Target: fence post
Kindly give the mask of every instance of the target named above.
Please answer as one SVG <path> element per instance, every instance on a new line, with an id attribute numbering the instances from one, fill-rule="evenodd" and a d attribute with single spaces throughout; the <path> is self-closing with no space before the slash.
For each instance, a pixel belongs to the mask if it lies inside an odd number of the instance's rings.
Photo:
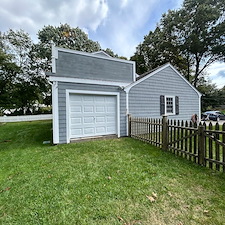
<path id="1" fill-rule="evenodd" d="M 205 134 L 204 136 L 205 127 L 201 125 L 198 128 L 198 164 L 205 166 Z"/>
<path id="2" fill-rule="evenodd" d="M 164 115 L 163 117 L 163 121 L 162 134 L 162 149 L 166 151 L 168 150 L 168 123 L 167 116 Z"/>
<path id="3" fill-rule="evenodd" d="M 128 137 L 131 137 L 131 114 L 128 114 Z"/>

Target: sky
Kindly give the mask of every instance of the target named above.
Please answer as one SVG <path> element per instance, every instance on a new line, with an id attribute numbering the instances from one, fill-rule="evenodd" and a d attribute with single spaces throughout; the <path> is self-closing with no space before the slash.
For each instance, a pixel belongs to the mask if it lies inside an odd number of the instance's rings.
<path id="1" fill-rule="evenodd" d="M 150 30 L 154 30 L 157 24 L 160 20 L 162 14 L 167 12 L 170 9 L 176 9 L 181 7 L 183 0 L 98 0 L 0 0 L 0 31 L 5 32 L 10 29 L 17 30 L 22 29 L 31 35 L 32 41 L 37 42 L 37 33 L 45 26 L 50 25 L 57 26 L 66 23 L 73 27 L 78 27 L 87 33 L 91 40 L 98 41 L 103 49 L 110 48 L 116 54 L 129 58 L 134 54 L 136 46 L 143 41 L 144 36 L 148 34 Z M 215 63 L 208 70 L 210 79 L 220 88 L 225 85 L 225 63 Z"/>

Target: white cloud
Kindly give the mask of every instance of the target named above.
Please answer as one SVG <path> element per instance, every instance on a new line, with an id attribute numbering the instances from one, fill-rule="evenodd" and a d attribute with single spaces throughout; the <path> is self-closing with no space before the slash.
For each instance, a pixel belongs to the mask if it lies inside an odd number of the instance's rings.
<path id="1" fill-rule="evenodd" d="M 61 23 L 67 23 L 72 26 L 75 27 L 85 28 L 89 30 L 95 31 L 104 21 L 107 16 L 108 12 L 108 5 L 106 0 L 63 0 L 38 0 L 34 1 L 26 0 L 1 0 L 0 17 L 1 24 L 0 29 L 2 31 L 6 31 L 10 28 L 15 29 L 23 29 L 29 33 L 34 37 L 38 31 L 44 27 L 44 25 L 58 25 Z"/>
<path id="2" fill-rule="evenodd" d="M 133 54 L 138 43 L 142 40 L 144 36 L 142 33 L 138 34 L 140 29 L 143 29 L 148 21 L 155 7 L 158 2 L 157 0 L 148 1 L 148 4 L 146 1 L 142 2 L 134 0 L 115 0 L 109 3 L 109 17 L 106 21 L 107 30 L 101 38 L 100 36 L 100 42 L 103 46 L 101 47 L 105 48 L 108 47 L 112 48 L 114 52 L 120 55 L 128 57 Z"/>
<path id="3" fill-rule="evenodd" d="M 219 62 L 215 62 L 217 63 L 212 64 L 208 69 L 207 71 L 209 75 L 209 77 L 213 82 L 214 83 L 216 84 L 218 88 L 223 88 L 225 85 L 225 75 L 224 77 L 225 71 L 225 63 Z"/>
<path id="4" fill-rule="evenodd" d="M 127 5 L 129 0 L 121 0 L 121 7 L 123 8 L 127 6 L 125 5 Z"/>
<path id="5" fill-rule="evenodd" d="M 103 36 L 98 36 L 98 39 L 103 48 L 109 47 L 116 53 L 120 55 L 125 56 L 129 58 L 135 51 L 138 44 L 143 41 L 144 36 L 148 34 L 149 31 L 154 29 L 157 23 L 161 17 L 161 14 L 165 12 L 169 9 L 180 7 L 182 0 L 174 0 L 171 6 L 171 1 L 167 0 L 160 1 L 160 5 L 158 0 L 144 0 L 140 1 L 134 0 L 114 0 L 112 1 L 108 1 L 109 7 L 109 11 L 107 19 L 105 21 L 105 29 L 107 26 L 107 31 L 101 31 Z M 97 28 L 97 33 L 99 30 Z"/>

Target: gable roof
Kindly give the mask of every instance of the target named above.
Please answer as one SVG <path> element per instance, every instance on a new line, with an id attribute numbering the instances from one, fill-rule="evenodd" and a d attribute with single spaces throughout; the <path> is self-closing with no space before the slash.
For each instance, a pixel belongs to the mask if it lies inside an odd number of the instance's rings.
<path id="1" fill-rule="evenodd" d="M 189 85 L 199 96 L 199 97 L 203 95 L 195 88 L 195 87 L 190 84 L 190 82 L 185 79 L 184 76 L 182 76 L 180 72 L 176 70 L 177 69 L 170 64 L 171 63 L 167 63 L 163 65 L 156 68 L 141 75 L 137 78 L 135 82 L 132 83 L 127 86 L 126 86 L 124 90 L 127 92 L 129 92 L 130 89 L 136 85 L 144 81 L 150 77 L 165 69 L 169 67 Z"/>

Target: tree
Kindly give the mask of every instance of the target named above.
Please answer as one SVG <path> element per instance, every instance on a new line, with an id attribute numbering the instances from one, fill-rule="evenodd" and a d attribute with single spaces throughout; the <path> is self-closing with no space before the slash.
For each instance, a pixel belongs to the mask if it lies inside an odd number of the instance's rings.
<path id="1" fill-rule="evenodd" d="M 10 87 L 11 92 L 7 89 L 10 94 L 5 95 L 8 99 L 9 105 L 5 103 L 5 107 L 12 107 L 17 109 L 21 109 L 21 111 L 26 112 L 27 109 L 32 108 L 34 103 L 40 103 L 44 97 L 49 88 L 49 85 L 45 77 L 44 72 L 40 67 L 39 63 L 34 52 L 34 45 L 29 35 L 22 30 L 14 31 L 10 29 L 9 31 L 1 36 L 2 55 L 11 55 L 7 57 L 11 59 L 12 71 L 6 73 L 10 79 L 5 76 L 1 76 L 2 80 L 2 83 L 8 83 Z M 1 101 L 3 100 L 3 96 L 1 96 Z"/>
<path id="2" fill-rule="evenodd" d="M 144 38 L 144 42 L 139 45 L 133 58 L 136 58 L 140 61 L 136 64 L 142 69 L 151 69 L 167 61 L 169 61 L 177 67 L 185 74 L 187 79 L 193 83 L 196 88 L 201 76 L 209 65 L 210 65 L 216 61 L 225 61 L 225 19 L 224 15 L 225 7 L 225 0 L 185 0 L 181 9 L 175 10 L 171 10 L 167 13 L 163 15 L 161 20 L 155 31 L 150 33 Z"/>
<path id="3" fill-rule="evenodd" d="M 43 63 L 43 68 L 46 70 L 50 70 L 51 50 L 51 44 L 53 43 L 57 46 L 59 47 L 72 49 L 80 51 L 89 52 L 94 52 L 102 50 L 98 42 L 93 41 L 88 38 L 88 35 L 79 28 L 78 27 L 74 28 L 71 27 L 67 24 L 62 24 L 58 27 L 49 25 L 48 26 L 44 26 L 44 28 L 38 32 L 38 36 L 39 42 L 36 46 L 36 49 L 38 53 L 38 57 L 46 60 L 47 61 Z"/>
<path id="4" fill-rule="evenodd" d="M 200 78 L 198 85 L 198 89 L 202 94 L 201 103 L 202 101 L 202 111 L 205 111 L 213 109 L 219 106 L 220 104 L 220 97 L 219 99 L 220 94 L 220 90 L 217 89 L 215 84 L 211 84 L 213 83 L 209 80 L 207 80 L 203 78 L 201 80 Z"/>
<path id="5" fill-rule="evenodd" d="M 166 36 L 165 35 L 163 31 L 157 26 L 153 33 L 151 30 L 148 35 L 144 37 L 144 41 L 137 46 L 135 55 L 131 57 L 131 60 L 136 61 L 137 65 L 137 73 L 141 74 L 142 73 L 146 72 L 164 64 L 168 62 L 170 62 L 177 67 L 178 67 L 181 72 L 185 73 L 186 69 L 185 60 L 180 54 L 179 49 L 174 46 L 174 40 L 172 40 L 172 37 Z"/>
<path id="6" fill-rule="evenodd" d="M 5 109 L 9 108 L 8 109 L 12 107 L 14 102 L 13 103 L 12 93 L 14 92 L 13 81 L 16 74 L 20 72 L 20 68 L 13 62 L 12 61 L 12 57 L 3 52 L 2 48 L 0 48 L 0 113 L 2 113 Z"/>

